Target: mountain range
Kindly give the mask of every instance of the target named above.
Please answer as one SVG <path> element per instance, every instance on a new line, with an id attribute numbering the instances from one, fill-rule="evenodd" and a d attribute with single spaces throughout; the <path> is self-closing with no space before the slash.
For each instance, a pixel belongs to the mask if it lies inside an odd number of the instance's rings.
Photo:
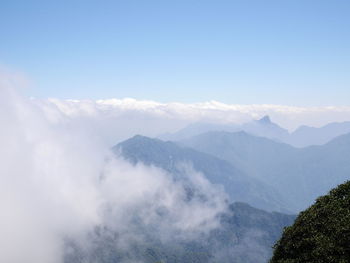
<path id="1" fill-rule="evenodd" d="M 299 211 L 309 206 L 315 198 L 326 193 L 332 188 L 350 178 L 350 134 L 343 135 L 336 138 L 324 145 L 301 148 L 296 148 L 286 144 L 277 142 L 266 138 L 253 136 L 244 132 L 238 132 L 234 133 L 226 132 L 209 132 L 181 141 L 181 144 L 230 162 L 234 166 L 248 174 L 279 190 L 279 191 L 291 206 L 290 209 L 294 211 Z"/>
<path id="2" fill-rule="evenodd" d="M 186 166 L 189 166 L 196 171 L 200 172 L 213 184 L 223 187 L 225 192 L 230 196 L 230 202 L 238 201 L 246 202 L 258 208 L 264 209 L 268 211 L 278 211 L 291 212 L 286 208 L 290 205 L 283 201 L 283 197 L 272 187 L 238 169 L 229 162 L 218 158 L 212 155 L 201 152 L 191 148 L 185 147 L 170 141 L 165 142 L 158 139 L 154 139 L 139 135 L 131 138 L 113 147 L 115 153 L 120 153 L 124 158 L 133 163 L 141 162 L 147 165 L 154 165 L 170 173 L 175 178 L 179 178 L 186 179 Z M 192 184 L 191 188 L 196 188 Z"/>
<path id="3" fill-rule="evenodd" d="M 180 179 L 187 185 L 189 195 L 197 190 L 195 184 L 189 180 L 192 172 L 199 172 L 214 186 L 223 190 L 228 196 L 227 203 L 231 203 L 227 212 L 220 215 L 220 227 L 211 231 L 209 235 L 199 237 L 192 240 L 172 240 L 171 244 L 162 242 L 150 233 L 146 242 L 136 244 L 126 253 L 118 251 L 114 245 L 117 240 L 109 237 L 119 235 L 111 234 L 107 228 L 94 237 L 96 247 L 87 252 L 81 251 L 76 247 L 69 250 L 74 252 L 68 258 L 66 263 L 85 262 L 88 257 L 96 257 L 101 262 L 118 262 L 125 259 L 149 263 L 160 262 L 174 263 L 179 262 L 211 262 L 266 263 L 270 257 L 273 244 L 279 237 L 283 228 L 293 223 L 295 216 L 286 214 L 297 213 L 311 205 L 317 197 L 325 194 L 332 188 L 349 179 L 350 175 L 350 132 L 346 133 L 348 123 L 338 123 L 319 128 L 302 127 L 292 133 L 271 122 L 270 118 L 266 117 L 257 121 L 239 126 L 194 124 L 175 136 L 176 141 L 165 141 L 138 135 L 120 143 L 112 148 L 115 153 L 135 165 L 140 163 L 161 168 L 175 181 Z M 307 140 L 301 144 L 321 144 L 322 140 L 327 142 L 323 144 L 304 147 L 296 147 L 284 141 L 299 137 L 293 144 Z M 314 141 L 306 139 L 309 137 L 315 137 Z"/>
<path id="4" fill-rule="evenodd" d="M 113 147 L 115 151 L 121 151 L 123 156 L 134 163 L 141 161 L 147 165 L 154 165 L 178 176 L 183 173 L 178 165 L 182 163 L 191 164 L 194 170 L 201 172 L 211 183 L 222 186 L 232 202 L 237 201 L 246 202 L 256 207 L 269 211 L 298 212 L 312 204 L 313 200 L 349 178 L 350 174 L 350 134 L 342 135 L 323 145 L 298 148 L 266 138 L 254 136 L 245 132 L 234 132 L 212 131 L 176 142 L 163 141 L 142 136 L 136 136 Z"/>
<path id="5" fill-rule="evenodd" d="M 241 124 L 224 124 L 202 123 L 194 123 L 174 133 L 163 134 L 158 137 L 163 140 L 178 141 L 211 131 L 224 131 L 231 132 L 244 131 L 252 135 L 264 137 L 280 142 L 283 142 L 299 148 L 315 145 L 322 145 L 339 136 L 350 132 L 350 122 L 334 122 L 318 128 L 306 126 L 301 126 L 291 133 L 288 130 L 281 127 L 277 124 L 271 121 L 270 116 L 264 116 L 263 118 L 245 123 Z"/>

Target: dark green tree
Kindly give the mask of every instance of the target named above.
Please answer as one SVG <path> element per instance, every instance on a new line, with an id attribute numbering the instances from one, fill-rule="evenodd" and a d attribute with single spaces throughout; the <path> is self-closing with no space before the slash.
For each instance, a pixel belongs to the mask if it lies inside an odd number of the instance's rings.
<path id="1" fill-rule="evenodd" d="M 321 197 L 316 200 L 315 204 L 299 214 L 293 225 L 285 228 L 281 238 L 274 246 L 274 253 L 270 263 L 334 263 L 345 263 L 350 262 L 350 180 L 334 189 L 327 195 Z"/>

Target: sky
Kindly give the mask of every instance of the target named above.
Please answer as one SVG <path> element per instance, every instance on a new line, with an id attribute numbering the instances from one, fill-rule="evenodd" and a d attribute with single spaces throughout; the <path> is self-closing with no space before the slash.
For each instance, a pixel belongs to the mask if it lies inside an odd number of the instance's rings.
<path id="1" fill-rule="evenodd" d="M 2 0 L 0 6 L 0 70 L 8 70 L 19 73 L 28 79 L 29 87 L 26 91 L 27 95 L 39 98 L 80 99 L 134 98 L 140 100 L 190 103 L 216 100 L 227 104 L 277 104 L 301 106 L 349 106 L 350 90 L 349 72 L 350 68 L 350 2 L 346 0 L 263 0 L 219 0 L 135 1 L 92 1 L 88 0 L 58 1 Z"/>

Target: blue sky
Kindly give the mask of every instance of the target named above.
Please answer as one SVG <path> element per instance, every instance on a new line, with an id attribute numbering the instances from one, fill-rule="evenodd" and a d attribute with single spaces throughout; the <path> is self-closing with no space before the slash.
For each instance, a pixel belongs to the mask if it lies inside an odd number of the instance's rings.
<path id="1" fill-rule="evenodd" d="M 43 98 L 50 97 L 80 99 L 124 98 L 149 99 L 164 102 L 174 101 L 189 102 L 216 100 L 226 103 L 248 104 L 257 103 L 313 106 L 324 105 L 350 105 L 350 0 L 235 0 L 227 1 L 185 0 L 135 1 L 131 0 L 117 1 L 92 1 L 84 0 L 58 1 L 2 0 L 0 6 L 0 66 L 24 73 L 32 82 L 28 95 Z"/>

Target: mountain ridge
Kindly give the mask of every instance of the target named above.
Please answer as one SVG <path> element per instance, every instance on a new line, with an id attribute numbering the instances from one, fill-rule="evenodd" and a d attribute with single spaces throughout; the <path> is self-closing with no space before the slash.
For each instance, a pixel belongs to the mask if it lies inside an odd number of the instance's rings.
<path id="1" fill-rule="evenodd" d="M 290 212 L 291 210 L 286 209 L 287 205 L 283 200 L 282 196 L 272 187 L 263 183 L 258 179 L 248 175 L 233 166 L 228 162 L 211 155 L 186 147 L 177 144 L 169 141 L 165 142 L 158 139 L 154 139 L 144 136 L 137 135 L 123 142 L 118 144 L 111 149 L 115 152 L 120 154 L 127 160 L 134 164 L 141 162 L 147 165 L 153 165 L 159 167 L 176 176 L 183 176 L 184 172 L 177 165 L 185 162 L 192 164 L 195 171 L 201 172 L 211 183 L 223 186 L 226 192 L 230 197 L 232 201 L 241 201 L 246 202 L 256 207 L 270 211 L 274 210 L 279 211 Z"/>
<path id="2" fill-rule="evenodd" d="M 321 146 L 310 146 L 303 148 L 296 148 L 284 143 L 274 141 L 267 138 L 258 137 L 242 132 L 217 132 L 213 131 L 196 136 L 180 142 L 182 144 L 215 156 L 228 162 L 249 174 L 258 178 L 268 184 L 280 190 L 290 202 L 295 203 L 298 211 L 308 206 L 316 197 L 325 193 L 330 189 L 350 177 L 350 133 L 340 136 Z"/>
<path id="3" fill-rule="evenodd" d="M 174 133 L 163 134 L 157 137 L 163 140 L 179 141 L 210 131 L 224 131 L 231 132 L 244 131 L 255 136 L 265 137 L 276 141 L 285 143 L 298 148 L 302 148 L 314 145 L 322 145 L 339 136 L 350 132 L 350 121 L 329 123 L 320 127 L 314 127 L 302 125 L 292 132 L 290 132 L 272 121 L 268 115 L 265 116 L 257 120 L 253 120 L 249 122 L 241 124 L 224 124 L 204 123 L 200 122 L 191 124 L 180 130 Z"/>

